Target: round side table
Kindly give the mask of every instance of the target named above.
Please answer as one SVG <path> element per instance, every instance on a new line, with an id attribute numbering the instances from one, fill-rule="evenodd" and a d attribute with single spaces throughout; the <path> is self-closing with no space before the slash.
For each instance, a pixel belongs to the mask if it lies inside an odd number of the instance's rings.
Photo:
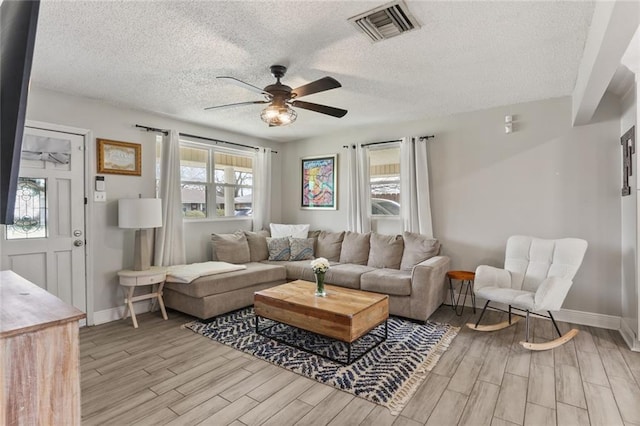
<path id="1" fill-rule="evenodd" d="M 466 301 L 467 295 L 470 294 L 471 301 L 474 315 L 476 313 L 475 302 L 475 296 L 473 288 L 473 285 L 476 273 L 468 271 L 450 271 L 446 273 L 449 280 L 450 294 L 453 308 L 457 316 L 461 316 L 463 312 Z M 461 283 L 460 290 L 456 300 L 452 280 L 459 280 Z M 464 298 L 461 306 L 460 304 L 460 297 L 464 290 Z M 462 307 L 458 313 L 458 306 Z"/>

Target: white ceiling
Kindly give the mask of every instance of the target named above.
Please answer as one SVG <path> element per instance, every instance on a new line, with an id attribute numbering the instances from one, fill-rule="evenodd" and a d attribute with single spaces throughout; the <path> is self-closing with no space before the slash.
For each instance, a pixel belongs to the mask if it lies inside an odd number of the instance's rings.
<path id="1" fill-rule="evenodd" d="M 346 19 L 385 3 L 366 1 L 62 1 L 42 1 L 32 76 L 34 85 L 166 115 L 175 118 L 278 141 L 290 141 L 357 126 L 418 119 L 572 94 L 594 7 L 594 2 L 519 1 L 497 2 L 478 1 L 462 2 L 405 1 L 423 28 L 374 44 L 355 29 Z M 262 99 L 259 95 L 219 80 L 215 76 L 233 76 L 260 87 L 274 83 L 268 66 L 279 63 L 290 68 L 282 82 L 293 88 L 328 75 L 340 81 L 344 87 L 302 98 L 303 100 L 348 109 L 350 113 L 340 119 L 298 109 L 298 121 L 289 127 L 270 128 L 259 119 L 261 104 L 223 110 L 203 111 L 208 106 Z"/>

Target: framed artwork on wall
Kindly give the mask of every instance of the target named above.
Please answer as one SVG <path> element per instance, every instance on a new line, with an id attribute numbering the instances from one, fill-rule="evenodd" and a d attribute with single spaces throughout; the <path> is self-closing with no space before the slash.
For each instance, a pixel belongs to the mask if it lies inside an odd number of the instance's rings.
<path id="1" fill-rule="evenodd" d="M 97 139 L 98 150 L 97 148 L 98 161 L 97 172 L 103 174 L 115 174 L 141 176 L 141 144 L 122 142 L 103 139 Z"/>
<path id="2" fill-rule="evenodd" d="M 323 156 L 301 158 L 301 209 L 337 210 L 337 154 Z"/>

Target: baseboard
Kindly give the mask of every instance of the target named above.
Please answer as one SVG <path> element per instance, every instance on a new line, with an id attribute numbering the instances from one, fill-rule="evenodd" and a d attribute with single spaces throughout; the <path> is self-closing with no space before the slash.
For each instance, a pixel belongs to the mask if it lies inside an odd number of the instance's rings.
<path id="1" fill-rule="evenodd" d="M 554 318 L 559 321 L 614 330 L 621 330 L 621 318 L 617 316 L 581 311 L 566 309 L 561 309 L 559 312 L 553 312 Z M 478 313 L 480 312 L 486 301 L 483 299 L 478 299 L 476 302 L 476 308 Z M 471 300 L 468 297 L 464 307 L 472 308 Z M 508 309 L 508 306 L 500 304 L 494 304 L 501 309 Z M 494 305 L 493 302 L 490 306 Z M 457 294 L 455 296 L 457 299 Z"/>
<path id="2" fill-rule="evenodd" d="M 94 312 L 94 325 L 98 325 L 122 319 L 124 312 L 124 306 L 119 306 L 121 307 L 117 307 L 99 311 Z M 144 313 L 149 312 L 150 308 L 149 303 L 134 303 L 134 310 L 137 315 Z"/>
<path id="3" fill-rule="evenodd" d="M 581 311 L 565 309 L 561 309 L 561 310 L 553 314 L 556 320 L 577 324 L 615 330 L 620 330 L 621 322 L 621 318 L 617 316 Z"/>
<path id="4" fill-rule="evenodd" d="M 633 351 L 640 352 L 640 342 L 638 339 L 638 337 L 629 325 L 622 318 L 621 322 L 621 326 L 619 331 L 621 335 L 629 347 Z"/>

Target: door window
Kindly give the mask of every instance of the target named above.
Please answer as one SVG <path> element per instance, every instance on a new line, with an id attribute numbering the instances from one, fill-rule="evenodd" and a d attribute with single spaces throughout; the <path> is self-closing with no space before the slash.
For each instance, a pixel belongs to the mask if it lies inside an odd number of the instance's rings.
<path id="1" fill-rule="evenodd" d="M 14 225 L 7 225 L 7 239 L 22 239 L 43 238 L 47 237 L 47 220 L 46 179 L 42 178 L 31 178 L 19 177 L 16 196 L 14 219 Z"/>

